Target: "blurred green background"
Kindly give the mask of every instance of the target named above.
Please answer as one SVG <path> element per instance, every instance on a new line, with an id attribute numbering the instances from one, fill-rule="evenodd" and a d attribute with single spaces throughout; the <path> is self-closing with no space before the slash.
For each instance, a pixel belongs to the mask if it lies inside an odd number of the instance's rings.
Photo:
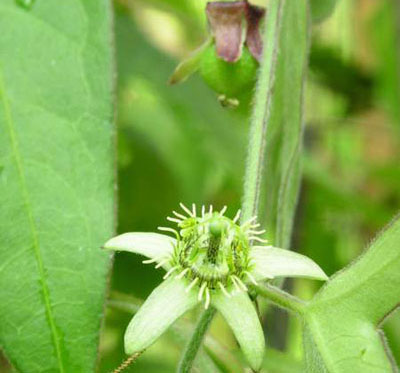
<path id="1" fill-rule="evenodd" d="M 345 266 L 358 256 L 374 235 L 388 223 L 399 210 L 400 202 L 400 2 L 393 0 L 338 0 L 334 13 L 326 20 L 312 28 L 309 72 L 307 78 L 304 119 L 306 123 L 303 162 L 303 178 L 292 244 L 293 249 L 309 256 L 331 275 Z M 240 204 L 248 127 L 248 108 L 229 110 L 222 107 L 213 93 L 196 74 L 181 86 L 168 86 L 167 81 L 178 62 L 203 42 L 208 32 L 204 14 L 205 0 L 115 0 L 115 33 L 117 90 L 115 94 L 118 131 L 118 232 L 137 231 L 155 231 L 158 225 L 169 225 L 164 218 L 181 203 L 213 204 L 217 208 L 229 205 L 227 215 L 233 216 Z M 120 252 L 115 257 L 113 270 L 110 279 L 110 299 L 107 306 L 100 347 L 100 372 L 111 372 L 126 358 L 123 350 L 123 334 L 132 314 L 162 278 L 162 271 L 141 263 L 142 258 Z M 268 348 L 263 372 L 279 373 L 301 372 L 302 355 L 301 330 L 298 320 L 261 303 Z M 138 360 L 126 372 L 174 372 L 186 339 L 191 334 L 191 325 L 197 316 L 195 311 L 179 322 Z M 214 372 L 217 365 L 224 372 L 244 372 L 236 343 L 221 317 L 217 315 L 196 364 L 198 372 Z M 396 361 L 400 366 L 400 313 L 398 310 L 383 326 Z M 297 279 L 285 282 L 285 289 L 306 300 L 314 294 L 320 284 L 307 280 Z M 0 371 L 9 371 L 0 355 Z"/>
<path id="2" fill-rule="evenodd" d="M 369 241 L 398 211 L 400 203 L 400 11 L 397 2 L 389 0 L 339 0 L 333 15 L 322 23 L 313 26 L 310 63 L 305 100 L 305 132 L 304 173 L 292 247 L 314 259 L 330 275 L 345 266 L 359 254 Z M 119 222 L 118 231 L 153 231 L 160 225 L 166 225 L 165 217 L 180 203 L 212 203 L 218 208 L 228 204 L 228 214 L 234 214 L 240 203 L 248 123 L 246 109 L 228 110 L 221 107 L 212 91 L 196 75 L 180 86 L 169 87 L 166 83 L 177 62 L 203 42 L 207 29 L 203 10 L 206 2 L 202 0 L 118 0 L 115 4 L 115 29 L 118 87 L 116 92 L 118 127 Z M 139 304 L 161 280 L 162 273 L 151 266 L 141 265 L 141 258 L 121 253 L 116 255 L 111 280 L 111 299 L 102 336 L 100 372 L 109 372 L 125 358 L 123 351 L 123 332 L 131 316 L 130 306 Z M 265 372 L 296 372 L 301 370 L 302 347 L 300 326 L 296 320 L 262 304 L 268 348 Z M 154 345 L 127 372 L 174 372 L 186 336 L 190 333 L 190 323 L 197 315 L 191 314 Z M 199 371 L 212 371 L 215 361 L 227 371 L 241 372 L 240 359 L 233 337 L 218 316 L 214 321 L 205 348 L 213 353 L 199 357 Z M 398 312 L 383 326 L 396 359 L 400 364 L 400 313 Z M 318 284 L 306 279 L 286 282 L 285 287 L 299 297 L 308 298 L 317 290 Z M 222 362 L 228 355 L 231 362 L 229 367 Z"/>

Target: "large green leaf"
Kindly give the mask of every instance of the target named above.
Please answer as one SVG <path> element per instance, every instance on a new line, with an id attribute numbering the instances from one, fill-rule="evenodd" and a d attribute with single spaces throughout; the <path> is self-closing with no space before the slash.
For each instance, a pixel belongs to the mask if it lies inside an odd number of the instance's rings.
<path id="1" fill-rule="evenodd" d="M 300 176 L 300 155 L 302 146 L 303 130 L 303 118 L 302 114 L 303 98 L 303 88 L 307 65 L 308 47 L 308 32 L 309 22 L 307 1 L 301 0 L 299 1 L 286 1 L 282 12 L 283 16 L 280 37 L 279 53 L 277 63 L 276 77 L 271 112 L 271 116 L 268 128 L 266 151 L 266 179 L 264 197 L 267 205 L 266 218 L 270 233 L 276 232 L 274 244 L 280 247 L 288 248 L 291 234 L 293 220 L 298 196 Z"/>
<path id="2" fill-rule="evenodd" d="M 335 276 L 315 297 L 306 309 L 305 316 L 306 323 L 305 334 L 305 345 L 307 368 L 307 372 L 397 372 L 396 368 L 389 349 L 386 345 L 383 335 L 379 328 L 385 319 L 400 303 L 400 219 L 397 219 L 373 242 L 368 250 L 353 264 Z"/>
<path id="3" fill-rule="evenodd" d="M 2 167 L 0 178 L 0 344 L 15 367 L 22 372 L 89 372 L 95 369 L 98 340 L 110 257 L 98 248 L 113 234 L 114 184 L 114 157 L 112 92 L 113 62 L 111 42 L 111 8 L 108 0 L 36 1 L 31 8 L 20 7 L 14 0 L 2 0 L 0 6 L 0 160 Z"/>

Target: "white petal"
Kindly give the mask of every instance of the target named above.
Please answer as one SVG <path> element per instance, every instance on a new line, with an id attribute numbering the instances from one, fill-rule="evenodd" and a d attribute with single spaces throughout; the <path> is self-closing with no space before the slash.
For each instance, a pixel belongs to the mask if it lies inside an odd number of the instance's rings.
<path id="1" fill-rule="evenodd" d="M 263 331 L 256 311 L 249 297 L 247 292 L 238 292 L 229 298 L 220 292 L 212 296 L 211 303 L 223 316 L 233 331 L 236 338 L 240 345 L 243 352 L 252 368 L 257 371 L 260 369 L 263 359 L 265 347 L 265 341 Z"/>
<path id="2" fill-rule="evenodd" d="M 198 303 L 196 291 L 185 292 L 186 285 L 183 281 L 175 278 L 170 278 L 157 287 L 150 295 L 131 321 L 126 330 L 124 339 L 125 345 L 125 352 L 128 354 L 133 354 L 142 350 L 148 347 L 155 342 L 157 338 L 167 330 L 169 326 L 175 322 L 181 315 L 192 308 Z"/>
<path id="3" fill-rule="evenodd" d="M 260 246 L 255 246 L 251 248 L 250 254 L 254 267 L 251 272 L 254 277 L 258 280 L 260 280 L 277 277 L 301 277 L 322 280 L 327 280 L 328 278 L 321 268 L 313 261 L 309 258 L 300 254 L 291 251 L 273 247 L 271 246 L 264 247 Z"/>
<path id="4" fill-rule="evenodd" d="M 151 259 L 154 259 L 154 262 L 159 263 L 163 261 L 163 259 L 170 257 L 176 244 L 176 239 L 169 236 L 157 233 L 150 233 L 135 232 L 131 233 L 126 233 L 115 237 L 106 242 L 103 249 L 119 251 L 125 251 L 143 255 Z M 169 265 L 163 265 L 164 268 L 169 269 Z"/>

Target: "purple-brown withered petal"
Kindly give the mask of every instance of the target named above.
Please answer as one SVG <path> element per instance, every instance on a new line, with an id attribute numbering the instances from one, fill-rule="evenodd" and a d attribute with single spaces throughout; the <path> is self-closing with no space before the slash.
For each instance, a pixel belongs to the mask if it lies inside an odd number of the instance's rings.
<path id="1" fill-rule="evenodd" d="M 247 4 L 245 1 L 236 1 L 234 2 L 211 2 L 207 4 L 206 11 L 211 30 L 215 39 L 216 49 L 217 55 L 224 60 L 228 62 L 236 62 L 240 57 L 243 43 L 242 36 L 242 30 Z"/>
<path id="2" fill-rule="evenodd" d="M 260 62 L 262 56 L 263 44 L 260 30 L 260 26 L 261 22 L 265 15 L 265 9 L 254 5 L 249 4 L 246 8 L 245 13 L 247 24 L 247 29 L 246 44 L 252 56 Z"/>

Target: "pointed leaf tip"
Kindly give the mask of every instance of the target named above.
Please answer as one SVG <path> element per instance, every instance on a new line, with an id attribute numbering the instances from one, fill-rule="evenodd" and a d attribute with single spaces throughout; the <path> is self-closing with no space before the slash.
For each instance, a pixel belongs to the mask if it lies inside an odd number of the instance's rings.
<path id="1" fill-rule="evenodd" d="M 150 295 L 131 321 L 126 330 L 124 339 L 125 345 L 125 352 L 128 354 L 133 354 L 147 348 L 152 344 L 183 314 L 193 308 L 198 302 L 197 297 L 197 293 L 194 291 L 185 292 L 186 286 L 183 281 L 175 278 L 170 278 L 157 287 Z"/>

